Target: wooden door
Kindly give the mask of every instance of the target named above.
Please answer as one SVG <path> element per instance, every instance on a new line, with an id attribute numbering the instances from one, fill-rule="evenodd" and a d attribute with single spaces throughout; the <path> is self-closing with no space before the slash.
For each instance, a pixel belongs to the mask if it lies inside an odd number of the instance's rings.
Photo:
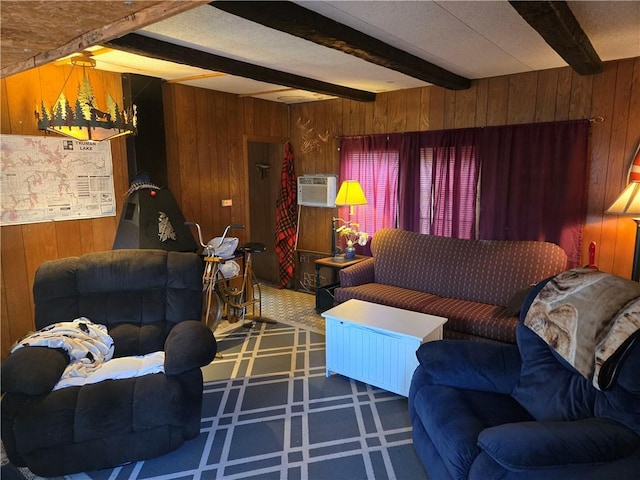
<path id="1" fill-rule="evenodd" d="M 283 143 L 270 143 L 249 141 L 247 144 L 248 160 L 249 196 L 251 237 L 248 241 L 264 243 L 266 248 L 265 252 L 253 255 L 253 269 L 258 279 L 273 284 L 279 284 L 279 268 L 275 248 L 276 203 L 280 188 L 280 179 L 284 148 Z"/>

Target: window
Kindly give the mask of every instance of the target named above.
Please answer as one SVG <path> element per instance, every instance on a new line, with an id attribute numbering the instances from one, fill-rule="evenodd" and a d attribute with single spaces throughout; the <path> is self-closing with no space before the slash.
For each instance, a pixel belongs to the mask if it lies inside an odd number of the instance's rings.
<path id="1" fill-rule="evenodd" d="M 459 147 L 425 148 L 420 148 L 420 173 L 419 232 L 433 235 L 461 238 L 475 238 L 477 185 L 478 175 L 476 150 L 474 146 L 467 145 Z"/>
<path id="2" fill-rule="evenodd" d="M 444 236 L 471 238 L 475 237 L 477 187 L 478 173 L 476 149 L 467 131 L 455 131 L 455 133 L 429 132 L 405 134 L 362 136 L 343 138 L 341 145 L 340 178 L 358 180 L 362 186 L 369 203 L 366 207 L 357 207 L 356 222 L 371 235 L 381 228 L 398 226 L 403 229 Z M 338 213 L 341 218 L 347 218 L 348 211 L 346 207 Z"/>
<path id="3" fill-rule="evenodd" d="M 406 230 L 449 237 L 466 238 L 550 241 L 563 247 L 569 258 L 568 268 L 574 267 L 580 264 L 582 233 L 586 212 L 586 189 L 588 174 L 588 119 L 575 121 L 365 136 L 343 138 L 341 142 L 340 178 L 360 181 L 370 204 L 358 208 L 354 219 L 371 235 L 381 228 L 397 226 Z M 349 212 L 343 209 L 340 213 L 343 219 Z"/>
<path id="4" fill-rule="evenodd" d="M 399 146 L 400 134 L 388 136 L 365 136 L 344 138 L 341 144 L 341 155 L 339 180 L 359 180 L 368 202 L 366 206 L 355 207 L 355 212 L 352 220 L 360 224 L 360 229 L 372 235 L 379 229 L 387 227 L 395 227 L 397 223 L 398 195 Z M 349 207 L 340 207 L 338 213 L 340 218 L 349 219 Z"/>

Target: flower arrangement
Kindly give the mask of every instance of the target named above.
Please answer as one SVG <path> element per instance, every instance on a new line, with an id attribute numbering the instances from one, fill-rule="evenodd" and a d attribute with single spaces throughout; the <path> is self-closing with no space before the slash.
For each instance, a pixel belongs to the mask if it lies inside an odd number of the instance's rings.
<path id="1" fill-rule="evenodd" d="M 352 246 L 356 243 L 362 246 L 365 246 L 368 240 L 369 236 L 367 232 L 361 231 L 358 230 L 360 225 L 357 223 L 349 222 L 337 228 L 336 232 L 340 234 L 340 236 L 346 237 L 347 242 L 347 246 Z"/>

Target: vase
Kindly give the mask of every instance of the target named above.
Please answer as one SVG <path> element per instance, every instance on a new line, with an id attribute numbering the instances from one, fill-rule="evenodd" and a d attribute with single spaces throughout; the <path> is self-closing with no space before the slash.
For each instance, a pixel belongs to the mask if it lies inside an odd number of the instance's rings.
<path id="1" fill-rule="evenodd" d="M 356 251 L 352 241 L 348 241 L 347 244 L 345 251 L 345 259 L 348 260 L 353 260 L 355 259 Z"/>

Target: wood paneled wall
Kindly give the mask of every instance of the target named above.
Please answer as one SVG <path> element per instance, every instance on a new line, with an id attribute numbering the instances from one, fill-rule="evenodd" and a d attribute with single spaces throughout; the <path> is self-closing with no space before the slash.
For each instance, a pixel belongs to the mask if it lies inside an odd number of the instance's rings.
<path id="1" fill-rule="evenodd" d="M 259 141 L 285 142 L 288 137 L 288 107 L 284 104 L 240 97 L 236 95 L 172 84 L 164 84 L 163 99 L 165 115 L 169 188 L 176 198 L 186 219 L 198 222 L 201 226 L 206 240 L 220 235 L 228 224 L 245 224 L 248 228 L 232 232 L 242 243 L 251 239 L 249 219 L 249 180 L 247 174 L 247 142 L 252 140 Z M 222 207 L 220 202 L 225 199 L 232 199 L 232 207 Z"/>
<path id="2" fill-rule="evenodd" d="M 94 219 L 51 222 L 1 227 L 1 267 L 2 271 L 1 296 L 1 335 L 2 359 L 7 356 L 11 344 L 29 331 L 34 330 L 32 287 L 35 270 L 44 261 L 91 252 L 111 249 L 117 225 L 117 216 Z M 55 102 L 63 85 L 66 98 L 76 98 L 78 85 L 82 77 L 82 70 L 68 67 L 45 66 L 3 79 L 0 85 L 2 102 L 1 133 L 19 135 L 44 135 L 37 128 L 34 110 L 39 108 L 42 99 L 51 104 Z M 111 141 L 114 181 L 118 216 L 122 206 L 124 195 L 128 187 L 125 140 L 121 138 Z M 105 90 L 121 105 L 122 91 L 120 75 L 105 72 L 87 71 L 97 99 L 106 98 Z M 98 103 L 103 109 L 107 106 Z"/>
<path id="3" fill-rule="evenodd" d="M 338 173 L 339 136 L 349 135 L 427 130 L 563 120 L 602 116 L 605 121 L 591 124 L 589 204 L 583 246 L 583 259 L 586 264 L 588 244 L 592 240 L 598 243 L 598 265 L 602 270 L 630 277 L 635 225 L 631 219 L 605 215 L 604 211 L 623 188 L 632 155 L 640 139 L 640 58 L 606 63 L 605 71 L 599 75 L 582 77 L 565 68 L 474 81 L 470 90 L 453 92 L 435 86 L 381 94 L 373 104 L 339 99 L 291 106 L 173 84 L 163 85 L 169 187 L 179 203 L 186 218 L 200 222 L 206 237 L 216 236 L 229 223 L 249 223 L 248 188 L 246 144 L 248 140 L 269 142 L 291 140 L 296 158 L 296 173 Z M 111 248 L 117 224 L 117 217 L 103 219 L 68 221 L 1 227 L 2 286 L 0 312 L 2 316 L 2 355 L 4 359 L 12 342 L 33 328 L 32 281 L 37 266 L 47 260 Z M 67 68 L 46 66 L 1 81 L 1 132 L 5 134 L 42 134 L 36 129 L 33 111 L 39 102 L 42 92 L 56 91 L 70 72 Z M 303 206 L 298 247 L 305 250 L 329 252 L 330 248 L 330 220 L 336 210 Z M 123 139 L 111 140 L 118 214 L 128 185 L 125 143 Z M 118 102 L 122 95 L 119 75 L 96 72 L 107 84 Z M 67 81 L 70 95 L 75 95 L 76 80 Z M 248 229 L 238 235 L 242 242 L 251 239 Z M 233 199 L 233 207 L 221 207 L 221 199 Z M 144 121 L 144 112 L 139 112 L 139 121 Z"/>
<path id="4" fill-rule="evenodd" d="M 340 99 L 296 105 L 291 108 L 291 141 L 296 151 L 296 171 L 297 175 L 313 173 L 339 173 L 339 136 L 490 126 L 602 117 L 604 122 L 591 124 L 590 147 L 590 175 L 587 216 L 583 242 L 583 263 L 587 264 L 589 242 L 597 242 L 597 263 L 601 270 L 630 278 L 635 234 L 635 223 L 630 218 L 607 215 L 603 212 L 623 189 L 631 159 L 640 139 L 640 58 L 606 63 L 604 73 L 592 76 L 578 76 L 569 67 L 473 81 L 470 90 L 452 91 L 433 86 L 379 94 L 375 103 L 362 103 Z M 330 219 L 335 213 L 334 209 L 303 207 L 300 230 L 299 249 L 330 252 Z M 306 152 L 300 150 L 303 145 L 307 146 Z"/>
<path id="5" fill-rule="evenodd" d="M 164 84 L 163 89 L 169 186 L 181 207 L 185 218 L 199 222 L 207 239 L 216 236 L 229 223 L 248 224 L 246 157 L 246 140 L 286 142 L 288 135 L 288 109 L 286 105 L 184 86 Z M 42 223 L 18 226 L 7 226 L 1 228 L 2 290 L 1 306 L 2 324 L 2 358 L 6 357 L 12 343 L 34 328 L 32 288 L 35 270 L 44 261 L 91 252 L 111 249 L 125 193 L 129 185 L 127 173 L 126 144 L 124 139 L 111 140 L 118 217 L 100 219 Z M 34 109 L 39 105 L 42 91 L 55 97 L 70 72 L 70 68 L 47 66 L 2 79 L 2 134 L 41 135 L 35 124 Z M 95 94 L 99 99 L 103 92 L 94 76 L 100 77 L 116 101 L 122 101 L 121 75 L 102 72 L 90 72 Z M 75 98 L 78 80 L 74 71 L 65 86 L 65 94 Z M 221 207 L 221 199 L 233 199 L 233 207 Z M 248 229 L 237 234 L 243 241 L 251 236 Z M 144 112 L 139 111 L 139 122 L 144 122 Z"/>

